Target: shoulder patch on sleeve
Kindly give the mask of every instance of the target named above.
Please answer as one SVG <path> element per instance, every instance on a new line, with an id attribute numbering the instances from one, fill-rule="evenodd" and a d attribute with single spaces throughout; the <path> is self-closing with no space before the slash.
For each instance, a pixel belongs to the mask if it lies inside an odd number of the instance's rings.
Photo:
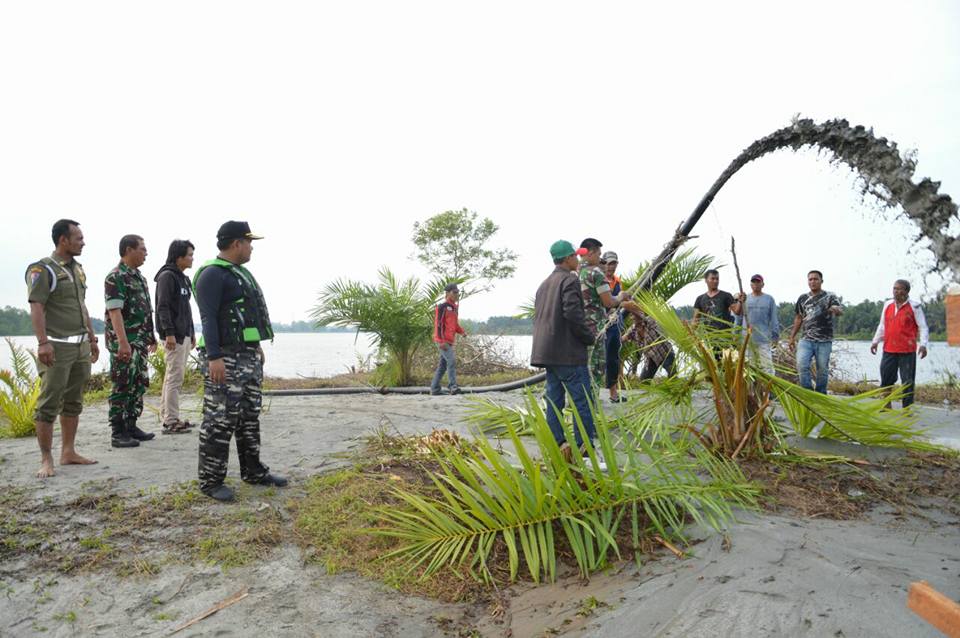
<path id="1" fill-rule="evenodd" d="M 29 287 L 35 285 L 38 280 L 42 275 L 44 270 L 44 266 L 37 264 L 32 264 L 28 269 L 26 273 L 26 282 Z"/>

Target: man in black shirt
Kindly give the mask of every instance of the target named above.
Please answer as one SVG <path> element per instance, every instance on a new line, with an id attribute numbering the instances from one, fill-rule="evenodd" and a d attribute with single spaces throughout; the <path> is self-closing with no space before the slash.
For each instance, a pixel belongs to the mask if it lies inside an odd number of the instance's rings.
<path id="1" fill-rule="evenodd" d="M 705 282 L 707 286 L 707 292 L 698 296 L 694 304 L 694 312 L 693 323 L 696 327 L 702 315 L 704 324 L 710 328 L 720 330 L 730 328 L 734 321 L 734 315 L 741 314 L 741 301 L 728 292 L 719 289 L 719 274 L 717 270 L 711 269 L 705 272 Z"/>
<path id="2" fill-rule="evenodd" d="M 287 485 L 287 479 L 270 473 L 269 468 L 260 461 L 260 412 L 264 354 L 259 342 L 274 337 L 263 293 L 253 276 L 243 265 L 250 261 L 253 240 L 262 238 L 252 234 L 246 222 L 229 221 L 221 226 L 217 236 L 218 257 L 199 269 L 193 282 L 202 323 L 202 337 L 199 348 L 204 378 L 203 422 L 200 434 L 199 461 L 200 490 L 218 501 L 232 501 L 234 496 L 233 490 L 223 484 L 226 476 L 231 436 L 235 435 L 242 480 L 248 483 L 281 487 Z"/>
<path id="3" fill-rule="evenodd" d="M 823 394 L 827 393 L 829 366 L 834 330 L 834 317 L 841 315 L 843 310 L 840 300 L 835 294 L 822 289 L 823 274 L 817 270 L 813 270 L 808 273 L 808 286 L 811 291 L 800 296 L 795 306 L 795 318 L 789 341 L 790 351 L 796 350 L 796 360 L 800 385 Z M 811 377 L 811 363 L 816 360 L 816 383 L 814 387 Z M 799 348 L 796 342 L 796 335 L 802 330 Z"/>

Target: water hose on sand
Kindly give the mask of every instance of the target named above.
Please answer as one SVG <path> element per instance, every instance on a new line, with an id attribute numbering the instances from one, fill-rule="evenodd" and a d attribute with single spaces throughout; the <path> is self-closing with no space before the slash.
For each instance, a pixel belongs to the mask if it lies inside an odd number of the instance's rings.
<path id="1" fill-rule="evenodd" d="M 264 390 L 262 394 L 268 396 L 305 396 L 328 395 L 379 394 L 396 394 L 413 395 L 430 394 L 431 390 L 426 386 L 391 387 L 355 386 L 353 387 L 339 387 L 269 390 Z M 494 385 L 459 388 L 462 394 L 470 394 L 490 392 L 503 392 L 519 389 L 545 381 L 546 373 L 540 373 L 529 377 L 508 383 Z"/>

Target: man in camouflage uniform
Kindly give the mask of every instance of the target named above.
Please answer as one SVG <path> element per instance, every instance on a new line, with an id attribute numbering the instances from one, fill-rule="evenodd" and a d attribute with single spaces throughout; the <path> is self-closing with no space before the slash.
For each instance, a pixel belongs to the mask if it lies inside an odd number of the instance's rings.
<path id="1" fill-rule="evenodd" d="M 242 480 L 248 483 L 281 487 L 287 485 L 287 479 L 270 473 L 268 467 L 260 461 L 260 413 L 264 355 L 260 342 L 274 337 L 263 293 L 254 277 L 243 265 L 249 261 L 253 250 L 252 241 L 262 238 L 253 234 L 246 222 L 229 221 L 223 224 L 217 233 L 219 256 L 198 269 L 194 278 L 195 296 L 202 320 L 202 337 L 198 345 L 204 378 L 203 422 L 200 434 L 198 474 L 201 492 L 219 501 L 233 501 L 234 491 L 223 483 L 227 473 L 231 437 L 235 435 Z"/>
<path id="2" fill-rule="evenodd" d="M 624 295 L 613 296 L 604 272 L 600 267 L 600 261 L 602 244 L 596 239 L 588 238 L 581 242 L 581 248 L 587 251 L 581 258 L 581 266 L 579 272 L 587 326 L 596 336 L 606 324 L 606 309 L 617 307 L 623 299 Z M 606 371 L 605 341 L 601 338 L 599 343 L 588 348 L 588 363 L 592 385 L 595 391 L 604 386 Z"/>
<path id="3" fill-rule="evenodd" d="M 61 446 L 60 465 L 97 463 L 77 453 L 74 445 L 81 412 L 84 386 L 90 375 L 92 363 L 98 360 L 99 350 L 85 304 L 86 278 L 83 269 L 75 258 L 83 252 L 84 240 L 78 222 L 62 218 L 53 225 L 52 237 L 55 248 L 53 254 L 27 266 L 26 277 L 32 325 L 38 342 L 37 365 L 41 386 L 34 417 L 38 443 L 41 450 L 41 465 L 37 474 L 40 479 L 54 476 L 54 463 L 52 455 L 54 421 L 59 417 L 61 428 Z"/>
<path id="4" fill-rule="evenodd" d="M 156 350 L 151 302 L 147 282 L 138 269 L 146 260 L 147 251 L 142 236 L 126 235 L 120 240 L 119 251 L 122 261 L 105 277 L 105 341 L 110 354 L 112 390 L 109 399 L 109 419 L 112 429 L 111 446 L 121 448 L 136 447 L 143 441 L 153 439 L 155 434 L 142 431 L 135 423 L 143 411 L 143 396 L 149 384 L 148 367 L 148 354 Z"/>

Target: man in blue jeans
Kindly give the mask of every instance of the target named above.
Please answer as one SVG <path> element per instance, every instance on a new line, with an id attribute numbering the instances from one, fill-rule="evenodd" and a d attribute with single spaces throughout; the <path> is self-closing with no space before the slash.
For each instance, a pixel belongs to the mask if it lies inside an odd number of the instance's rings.
<path id="1" fill-rule="evenodd" d="M 805 388 L 812 389 L 810 365 L 812 361 L 816 361 L 816 391 L 823 394 L 827 393 L 829 366 L 834 330 L 834 317 L 841 315 L 843 311 L 841 303 L 837 295 L 822 289 L 823 274 L 817 270 L 813 270 L 808 273 L 808 286 L 811 291 L 800 296 L 795 306 L 795 318 L 789 342 L 790 349 L 796 351 L 796 360 L 800 385 Z M 796 334 L 802 330 L 799 346 L 796 342 Z"/>
<path id="2" fill-rule="evenodd" d="M 595 334 L 587 326 L 578 268 L 578 256 L 587 253 L 586 249 L 575 249 L 569 241 L 559 240 L 549 248 L 556 269 L 546 278 L 536 292 L 531 365 L 546 369 L 546 417 L 553 436 L 568 457 L 573 453 L 567 444 L 561 421 L 562 411 L 569 393 L 588 437 L 592 440 L 596 434 L 591 408 L 592 396 L 590 376 L 587 365 L 587 348 L 595 343 Z M 579 427 L 574 427 L 575 441 L 578 447 L 582 446 L 583 440 Z"/>
<path id="3" fill-rule="evenodd" d="M 448 376 L 450 394 L 460 394 L 460 389 L 457 384 L 456 369 L 455 340 L 458 334 L 466 336 L 465 332 L 458 322 L 458 312 L 459 288 L 454 282 L 445 287 L 445 300 L 435 307 L 433 340 L 437 345 L 440 357 L 431 384 L 431 395 L 438 395 L 442 394 L 440 383 L 445 372 Z"/>

